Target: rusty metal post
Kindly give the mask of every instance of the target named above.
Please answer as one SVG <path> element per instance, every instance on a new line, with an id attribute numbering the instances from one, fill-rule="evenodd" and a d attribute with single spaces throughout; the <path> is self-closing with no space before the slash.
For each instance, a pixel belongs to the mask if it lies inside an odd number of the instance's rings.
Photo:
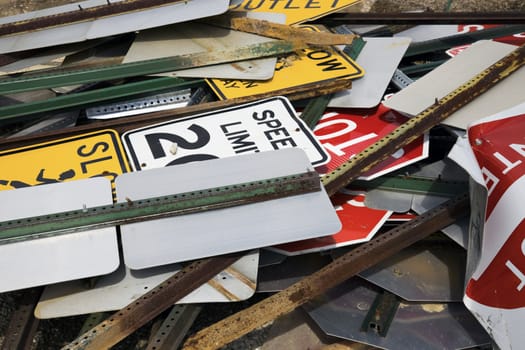
<path id="1" fill-rule="evenodd" d="M 182 350 L 203 350 L 218 349 L 236 339 L 291 311 L 333 287 L 362 271 L 372 266 L 423 238 L 453 223 L 468 211 L 469 203 L 469 196 L 464 194 L 385 233 L 343 255 L 315 273 L 307 277 L 284 290 L 271 296 L 264 300 L 224 319 L 198 332 L 187 340 Z"/>

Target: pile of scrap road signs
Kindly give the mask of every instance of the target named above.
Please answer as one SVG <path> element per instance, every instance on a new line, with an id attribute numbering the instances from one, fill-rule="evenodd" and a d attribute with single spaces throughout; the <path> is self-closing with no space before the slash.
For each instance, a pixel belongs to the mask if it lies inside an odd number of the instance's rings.
<path id="1" fill-rule="evenodd" d="M 319 349 L 327 347 L 379 349 L 512 349 L 525 341 L 518 322 L 525 316 L 523 297 L 525 282 L 525 210 L 517 203 L 525 194 L 525 94 L 525 26 L 510 17 L 499 24 L 471 23 L 469 16 L 441 17 L 442 24 L 425 24 L 432 13 L 422 13 L 420 23 L 409 28 L 382 24 L 358 25 L 351 22 L 360 0 L 319 1 L 303 0 L 137 0 L 109 1 L 87 0 L 1 18 L 0 24 L 0 301 L 15 300 L 0 339 L 2 349 L 56 348 L 69 349 L 219 349 L 261 327 L 268 327 L 267 336 L 256 345 L 262 349 Z M 211 306 L 242 301 L 250 305 L 203 328 L 198 316 Z M 75 320 L 85 325 L 51 340 L 41 319 Z"/>

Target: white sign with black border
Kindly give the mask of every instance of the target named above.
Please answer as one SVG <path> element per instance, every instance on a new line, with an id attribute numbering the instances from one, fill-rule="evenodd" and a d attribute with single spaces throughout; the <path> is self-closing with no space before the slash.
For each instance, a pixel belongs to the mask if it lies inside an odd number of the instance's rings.
<path id="1" fill-rule="evenodd" d="M 150 169 L 202 160 L 214 159 L 293 147 L 298 147 L 304 150 L 313 166 L 323 165 L 329 161 L 329 156 L 310 130 L 298 117 L 291 103 L 284 96 L 271 98 L 220 110 L 179 119 L 126 132 L 122 137 L 123 143 L 134 170 Z"/>

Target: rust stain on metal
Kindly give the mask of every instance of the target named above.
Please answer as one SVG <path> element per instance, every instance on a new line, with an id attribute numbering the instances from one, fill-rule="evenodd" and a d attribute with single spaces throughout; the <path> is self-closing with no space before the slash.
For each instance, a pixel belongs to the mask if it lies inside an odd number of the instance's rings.
<path id="1" fill-rule="evenodd" d="M 234 17 L 228 18 L 220 17 L 218 23 L 232 29 L 277 39 L 281 39 L 315 45 L 347 45 L 351 44 L 356 35 L 350 34 L 337 34 L 326 32 L 315 32 L 287 25 L 275 23 L 264 20 L 242 17 Z"/>
<path id="2" fill-rule="evenodd" d="M 398 252 L 398 251 L 454 222 L 459 217 L 467 212 L 469 204 L 468 195 L 462 195 L 430 211 L 383 234 L 345 254 L 320 270 L 289 287 L 248 308 L 226 318 L 198 332 L 189 338 L 182 349 L 186 350 L 217 349 L 261 326 L 285 314 L 367 268 Z"/>
<path id="3" fill-rule="evenodd" d="M 250 288 L 254 290 L 256 289 L 256 282 L 252 280 L 243 274 L 232 267 L 230 267 L 225 270 L 225 272 L 231 275 L 244 284 Z"/>
<path id="4" fill-rule="evenodd" d="M 240 301 L 239 297 L 232 293 L 222 285 L 215 279 L 211 279 L 207 284 L 209 285 L 218 292 L 225 297 L 230 301 Z"/>
<path id="5" fill-rule="evenodd" d="M 182 298 L 206 282 L 239 259 L 243 253 L 237 253 L 196 261 L 188 265 L 159 285 L 108 318 L 67 345 L 61 350 L 93 350 L 108 349 L 148 322 Z"/>

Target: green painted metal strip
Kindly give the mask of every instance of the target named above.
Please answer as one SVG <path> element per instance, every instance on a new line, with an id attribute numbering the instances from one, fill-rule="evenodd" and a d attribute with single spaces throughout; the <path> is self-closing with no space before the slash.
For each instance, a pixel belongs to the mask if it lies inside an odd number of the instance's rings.
<path id="1" fill-rule="evenodd" d="M 0 79 L 0 94 L 4 94 L 80 84 L 152 74 L 230 62 L 273 56 L 292 52 L 302 48 L 296 44 L 284 41 L 274 41 L 272 42 L 254 44 L 239 48 L 197 53 L 129 63 L 99 67 L 86 68 L 75 70 L 54 70 L 50 72 L 26 74 L 20 77 Z"/>
<path id="2" fill-rule="evenodd" d="M 441 60 L 428 62 L 404 67 L 401 67 L 400 70 L 404 73 L 409 76 L 414 75 L 422 75 L 436 68 L 442 64 L 448 61 L 448 59 L 444 59 L 446 60 Z"/>
<path id="3" fill-rule="evenodd" d="M 525 25 L 505 25 L 472 32 L 464 33 L 436 39 L 413 43 L 409 47 L 403 57 L 409 57 L 421 54 L 438 51 L 439 50 L 445 50 L 455 46 L 463 45 L 473 43 L 478 40 L 491 39 L 510 35 L 520 33 L 525 31 Z"/>
<path id="4" fill-rule="evenodd" d="M 321 189 L 319 175 L 315 172 L 311 171 L 303 173 L 244 183 L 212 188 L 166 196 L 126 202 L 45 215 L 8 221 L 0 222 L 0 244 L 63 234 L 74 232 L 161 218 L 188 214 L 203 211 L 230 207 L 305 193 L 318 191 Z"/>
<path id="5" fill-rule="evenodd" d="M 313 130 L 323 115 L 332 97 L 332 93 L 327 95 L 323 95 L 310 100 L 305 108 L 301 114 L 301 118 L 309 128 Z"/>
<path id="6" fill-rule="evenodd" d="M 201 79 L 192 80 L 188 81 L 177 78 L 165 77 L 161 77 L 144 81 L 129 83 L 111 87 L 65 95 L 60 96 L 46 100 L 30 102 L 0 107 L 0 123 L 12 121 L 16 117 L 74 107 L 85 107 L 96 104 L 102 101 L 112 100 L 166 89 L 175 88 L 185 89 L 200 86 L 205 82 Z"/>
<path id="7" fill-rule="evenodd" d="M 468 182 L 458 182 L 435 180 L 426 178 L 410 177 L 394 177 L 382 176 L 382 177 L 369 181 L 359 180 L 355 180 L 351 183 L 351 187 L 355 187 L 367 189 L 378 189 L 395 191 L 412 193 L 435 194 L 433 195 L 454 196 L 468 190 Z"/>

